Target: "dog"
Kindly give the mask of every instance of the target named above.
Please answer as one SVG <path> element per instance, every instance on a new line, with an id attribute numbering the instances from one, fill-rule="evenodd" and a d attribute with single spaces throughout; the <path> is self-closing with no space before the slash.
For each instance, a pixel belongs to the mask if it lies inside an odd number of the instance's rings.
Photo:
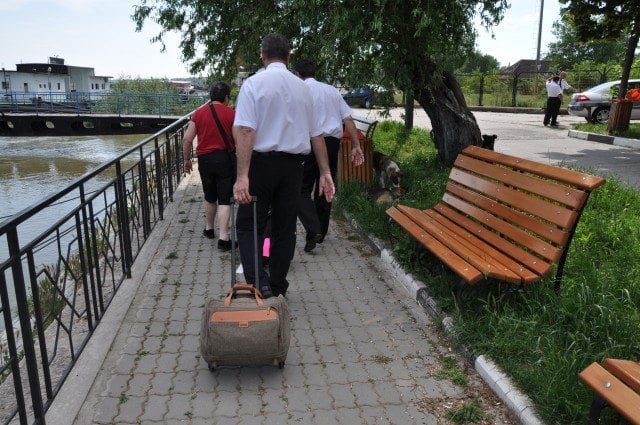
<path id="1" fill-rule="evenodd" d="M 389 157 L 377 151 L 373 151 L 373 165 L 379 177 L 379 182 L 380 188 L 389 190 L 393 196 L 401 196 L 404 192 L 400 185 L 403 174 L 397 164 Z"/>
<path id="2" fill-rule="evenodd" d="M 486 149 L 493 150 L 494 150 L 495 139 L 496 140 L 498 136 L 494 134 L 495 135 L 482 135 L 482 142 L 481 147 Z"/>

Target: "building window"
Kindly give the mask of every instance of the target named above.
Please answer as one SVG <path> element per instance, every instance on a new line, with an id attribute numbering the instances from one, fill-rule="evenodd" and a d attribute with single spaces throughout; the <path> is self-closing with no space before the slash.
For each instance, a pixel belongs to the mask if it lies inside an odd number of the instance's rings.
<path id="1" fill-rule="evenodd" d="M 105 88 L 105 84 L 103 82 L 102 84 L 102 90 L 106 89 Z"/>
<path id="2" fill-rule="evenodd" d="M 57 89 L 60 90 L 61 89 L 61 85 L 59 81 L 57 84 Z"/>

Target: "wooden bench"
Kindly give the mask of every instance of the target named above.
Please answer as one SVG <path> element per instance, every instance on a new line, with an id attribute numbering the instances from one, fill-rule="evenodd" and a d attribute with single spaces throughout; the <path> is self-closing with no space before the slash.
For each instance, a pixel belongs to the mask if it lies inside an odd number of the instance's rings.
<path id="1" fill-rule="evenodd" d="M 364 117 L 354 115 L 353 119 L 358 131 L 359 139 L 364 158 L 364 163 L 360 166 L 353 165 L 350 160 L 350 155 L 352 147 L 350 138 L 346 130 L 343 135 L 338 162 L 338 187 L 342 186 L 348 182 L 354 180 L 358 181 L 366 186 L 371 185 L 374 179 L 373 156 L 373 142 L 372 137 L 378 121 L 374 120 L 370 120 Z"/>
<path id="2" fill-rule="evenodd" d="M 592 190 L 604 184 L 605 180 L 599 177 L 503 154 L 469 145 L 456 158 L 441 202 L 431 209 L 422 210 L 402 205 L 393 206 L 386 211 L 389 216 L 461 278 L 461 288 L 485 278 L 491 278 L 513 283 L 526 283 L 535 282 L 550 274 L 557 264 L 555 287 L 558 291 L 570 242 L 582 211 Z"/>
<path id="3" fill-rule="evenodd" d="M 640 425 L 640 363 L 628 360 L 606 358 L 601 366 L 596 361 L 584 369 L 579 375 L 584 384 L 593 390 L 595 394 L 589 413 L 589 424 L 598 424 L 603 407 L 609 406 L 613 408 L 631 424 Z"/>

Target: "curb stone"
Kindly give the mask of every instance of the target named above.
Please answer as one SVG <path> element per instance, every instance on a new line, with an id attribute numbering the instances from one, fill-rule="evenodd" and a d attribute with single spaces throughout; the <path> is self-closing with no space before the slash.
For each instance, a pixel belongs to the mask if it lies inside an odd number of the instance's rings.
<path id="1" fill-rule="evenodd" d="M 636 139 L 619 137 L 615 136 L 603 135 L 597 134 L 574 130 L 568 130 L 568 137 L 576 138 L 583 140 L 609 144 L 635 149 L 640 149 L 640 140 Z"/>
<path id="2" fill-rule="evenodd" d="M 341 211 L 343 215 L 354 229 L 358 231 L 371 244 L 376 247 L 383 264 L 396 280 L 413 298 L 421 306 L 425 312 L 439 322 L 447 335 L 459 346 L 468 360 L 473 363 L 476 370 L 482 378 L 520 421 L 525 425 L 543 425 L 544 423 L 536 414 L 534 404 L 530 398 L 518 390 L 505 373 L 494 363 L 483 355 L 476 355 L 460 344 L 453 325 L 453 318 L 445 314 L 438 306 L 436 301 L 431 297 L 427 293 L 425 284 L 404 271 L 400 265 L 394 258 L 390 250 L 384 246 L 384 242 L 365 232 L 361 227 L 346 211 Z"/>

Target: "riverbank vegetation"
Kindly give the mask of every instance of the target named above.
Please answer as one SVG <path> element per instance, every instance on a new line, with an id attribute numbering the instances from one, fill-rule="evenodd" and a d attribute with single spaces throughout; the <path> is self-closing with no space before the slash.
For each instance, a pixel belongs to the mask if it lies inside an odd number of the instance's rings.
<path id="1" fill-rule="evenodd" d="M 640 193 L 610 178 L 605 185 L 593 192 L 581 218 L 568 256 L 560 295 L 554 293 L 552 278 L 527 286 L 504 285 L 491 280 L 479 285 L 462 304 L 457 304 L 453 295 L 458 278 L 422 250 L 417 250 L 418 244 L 398 227 L 388 222 L 384 206 L 376 205 L 369 199 L 368 189 L 354 183 L 347 185 L 338 193 L 337 206 L 351 215 L 365 231 L 386 242 L 404 268 L 424 283 L 430 295 L 436 299 L 441 309 L 453 318 L 460 343 L 476 354 L 485 354 L 498 364 L 520 389 L 533 400 L 540 416 L 549 424 L 585 423 L 592 397 L 591 392 L 578 380 L 578 373 L 593 361 L 601 361 L 606 357 L 640 360 L 640 342 L 636 336 L 640 327 L 640 247 Z M 435 149 L 428 133 L 420 128 L 407 132 L 400 123 L 386 121 L 379 124 L 374 135 L 375 148 L 393 157 L 404 172 L 403 187 L 408 191 L 398 202 L 421 208 L 430 208 L 441 199 L 449 171 L 437 161 Z"/>

